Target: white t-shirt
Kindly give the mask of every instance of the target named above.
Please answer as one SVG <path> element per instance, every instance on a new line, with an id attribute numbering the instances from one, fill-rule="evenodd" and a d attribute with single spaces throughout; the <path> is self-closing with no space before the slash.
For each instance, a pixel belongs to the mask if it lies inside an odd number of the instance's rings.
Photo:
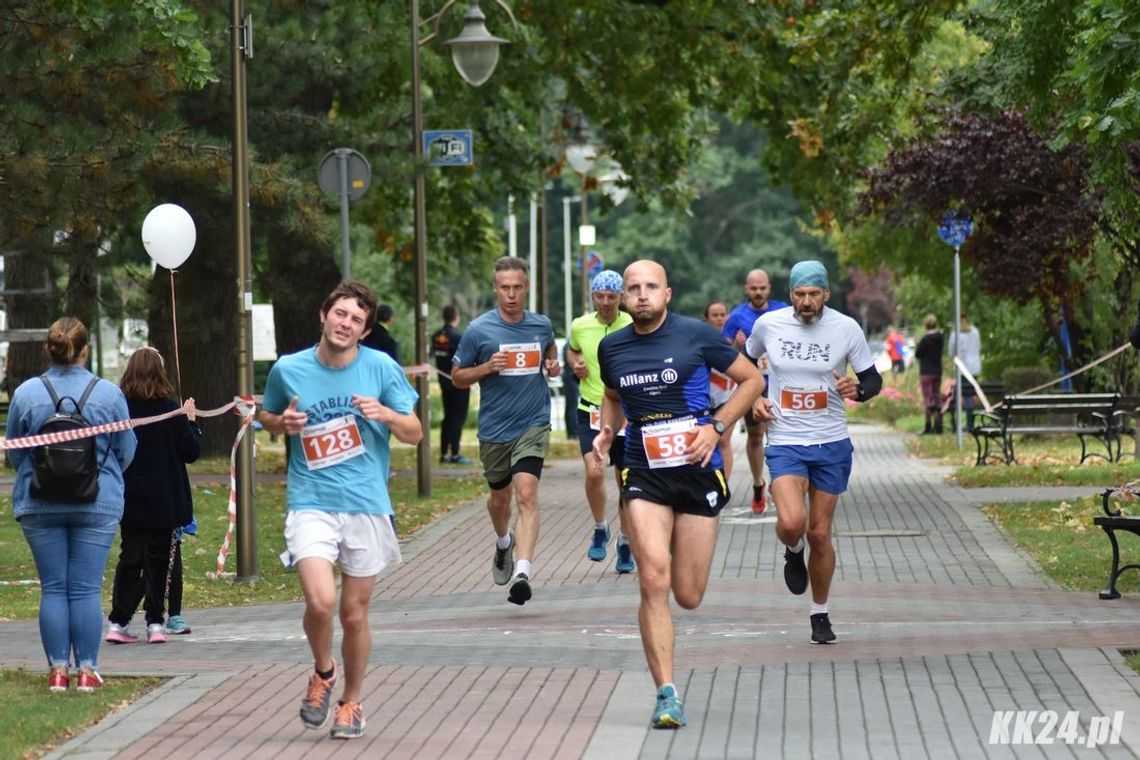
<path id="1" fill-rule="evenodd" d="M 772 400 L 773 419 L 768 428 L 768 443 L 775 445 L 812 445 L 848 439 L 845 402 L 837 391 L 833 369 L 843 375 L 849 363 L 858 374 L 874 365 L 871 353 L 861 328 L 850 318 L 825 306 L 819 319 L 807 326 L 795 317 L 794 309 L 783 309 L 767 313 L 756 320 L 745 347 L 749 355 L 756 356 L 767 353 L 769 368 L 767 397 Z"/>

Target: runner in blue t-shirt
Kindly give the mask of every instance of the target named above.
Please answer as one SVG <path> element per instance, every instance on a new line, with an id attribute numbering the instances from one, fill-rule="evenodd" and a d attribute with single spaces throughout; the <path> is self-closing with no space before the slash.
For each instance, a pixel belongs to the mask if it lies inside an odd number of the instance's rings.
<path id="1" fill-rule="evenodd" d="M 731 341 L 738 350 L 743 352 L 747 337 L 751 334 L 754 323 L 763 314 L 789 306 L 781 301 L 770 299 L 771 285 L 767 273 L 759 268 L 748 272 L 744 286 L 746 300 L 732 310 L 722 330 L 722 335 Z M 752 476 L 753 490 L 751 503 L 752 511 L 757 514 L 765 512 L 767 505 L 763 473 L 764 467 L 764 439 L 766 424 L 749 410 L 744 416 L 747 434 L 746 455 Z M 767 372 L 766 357 L 759 357 L 760 367 L 766 378 Z"/>
<path id="2" fill-rule="evenodd" d="M 375 577 L 387 564 L 401 559 L 386 484 L 390 435 L 407 444 L 418 444 L 423 433 L 414 409 L 417 397 L 397 363 L 379 352 L 358 344 L 374 325 L 377 299 L 365 285 L 347 279 L 331 292 L 320 309 L 321 339 L 315 347 L 279 358 L 269 375 L 259 419 L 269 433 L 290 435 L 290 455 L 287 479 L 288 506 L 285 533 L 288 554 L 297 571 L 306 605 L 302 624 L 316 664 L 299 711 L 304 726 L 318 730 L 328 722 L 332 692 L 339 674 L 332 652 L 336 591 L 334 563 L 341 563 L 342 585 L 339 615 L 343 629 L 342 649 L 344 688 L 330 732 L 332 738 L 349 739 L 361 736 L 365 723 L 360 701 L 371 642 L 368 612 Z"/>
<path id="3" fill-rule="evenodd" d="M 501 586 L 509 583 L 508 602 L 521 605 L 531 598 L 532 564 L 539 531 L 537 488 L 550 439 L 550 397 L 544 376 L 555 377 L 561 372 L 550 319 L 526 310 L 529 288 L 529 272 L 526 260 L 505 255 L 494 263 L 494 284 L 498 307 L 471 321 L 453 357 L 452 381 L 458 389 L 480 384 L 480 406 L 478 414 L 478 435 L 484 476 L 490 487 L 488 509 L 497 538 L 492 567 L 493 582 Z M 519 510 L 514 532 L 510 530 L 512 491 Z M 517 540 L 518 559 L 513 561 Z"/>
<path id="4" fill-rule="evenodd" d="M 648 665 L 658 691 L 652 725 L 663 728 L 678 728 L 687 722 L 673 680 L 674 639 L 669 594 L 686 610 L 698 607 L 706 589 L 717 532 L 718 514 L 730 496 L 720 465 L 719 439 L 763 391 L 763 379 L 754 364 L 723 340 L 713 328 L 698 320 L 667 313 L 671 293 L 663 267 L 653 261 L 638 261 L 625 269 L 623 299 L 634 323 L 602 338 L 598 352 L 602 378 L 606 386 L 602 410 L 603 426 L 593 443 L 598 462 L 606 462 L 615 431 L 629 421 L 622 474 L 623 498 L 639 573 L 640 594 L 639 626 Z M 721 371 L 739 385 L 733 395 L 710 417 L 709 376 L 712 369 Z"/>

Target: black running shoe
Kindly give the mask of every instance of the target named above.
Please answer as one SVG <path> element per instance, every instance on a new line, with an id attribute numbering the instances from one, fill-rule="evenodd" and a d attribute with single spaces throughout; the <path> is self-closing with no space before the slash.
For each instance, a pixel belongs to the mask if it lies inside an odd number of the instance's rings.
<path id="1" fill-rule="evenodd" d="M 508 601 L 512 603 L 520 606 L 526 603 L 532 597 L 532 591 L 529 582 L 528 574 L 522 573 L 518 573 L 514 577 L 509 589 Z"/>
<path id="2" fill-rule="evenodd" d="M 807 590 L 809 583 L 809 577 L 804 558 L 804 548 L 796 553 L 786 546 L 784 573 L 785 582 L 790 592 L 797 595 L 802 595 Z"/>
<path id="3" fill-rule="evenodd" d="M 833 630 L 827 613 L 818 613 L 810 616 L 812 632 L 812 643 L 817 644 L 830 644 L 836 640 L 836 635 Z"/>

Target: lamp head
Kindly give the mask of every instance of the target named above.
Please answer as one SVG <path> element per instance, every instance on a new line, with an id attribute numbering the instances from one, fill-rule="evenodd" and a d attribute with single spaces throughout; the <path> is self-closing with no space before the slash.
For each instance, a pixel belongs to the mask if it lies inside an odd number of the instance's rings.
<path id="1" fill-rule="evenodd" d="M 459 36 L 443 43 L 451 49 L 453 62 L 461 77 L 469 84 L 476 87 L 481 86 L 490 78 L 497 64 L 500 45 L 509 44 L 508 40 L 496 37 L 490 34 L 485 25 L 485 16 L 479 7 L 477 0 L 472 0 L 464 18 L 464 27 Z"/>

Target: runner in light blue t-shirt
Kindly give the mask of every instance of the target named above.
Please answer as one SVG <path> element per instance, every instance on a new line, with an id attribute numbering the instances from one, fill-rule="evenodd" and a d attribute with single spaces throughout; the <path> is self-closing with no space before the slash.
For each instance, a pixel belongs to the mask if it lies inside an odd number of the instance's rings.
<path id="1" fill-rule="evenodd" d="M 414 410 L 417 398 L 396 361 L 358 343 L 375 326 L 376 298 L 365 285 L 347 279 L 329 294 L 320 309 L 321 337 L 317 346 L 280 358 L 270 372 L 259 418 L 267 432 L 288 435 L 290 455 L 287 477 L 288 509 L 285 525 L 287 561 L 295 565 L 306 605 L 302 625 L 315 662 L 300 708 L 300 719 L 306 728 L 321 729 L 333 712 L 332 739 L 349 739 L 361 736 L 366 723 L 360 703 L 371 644 L 368 611 L 376 575 L 388 564 L 401 560 L 387 487 L 390 436 L 413 446 L 422 440 L 422 428 Z M 341 673 L 332 654 L 333 618 L 337 612 L 335 564 L 340 564 L 342 581 L 339 615 L 343 629 L 342 649 L 344 685 L 342 700 L 331 710 L 332 692 Z"/>
<path id="2" fill-rule="evenodd" d="M 539 530 L 537 489 L 549 443 L 550 421 L 550 399 L 545 378 L 558 376 L 560 368 L 550 319 L 525 310 L 529 289 L 529 272 L 526 260 L 505 255 L 494 264 L 494 285 L 498 306 L 470 323 L 456 350 L 452 379 L 458 389 L 480 384 L 478 435 L 484 476 L 491 489 L 488 508 L 497 539 L 492 565 L 492 578 L 497 585 L 508 585 L 508 602 L 521 605 L 531 598 L 532 563 Z M 512 491 L 519 510 L 514 532 L 510 528 Z M 517 534 L 518 561 L 514 561 Z"/>

